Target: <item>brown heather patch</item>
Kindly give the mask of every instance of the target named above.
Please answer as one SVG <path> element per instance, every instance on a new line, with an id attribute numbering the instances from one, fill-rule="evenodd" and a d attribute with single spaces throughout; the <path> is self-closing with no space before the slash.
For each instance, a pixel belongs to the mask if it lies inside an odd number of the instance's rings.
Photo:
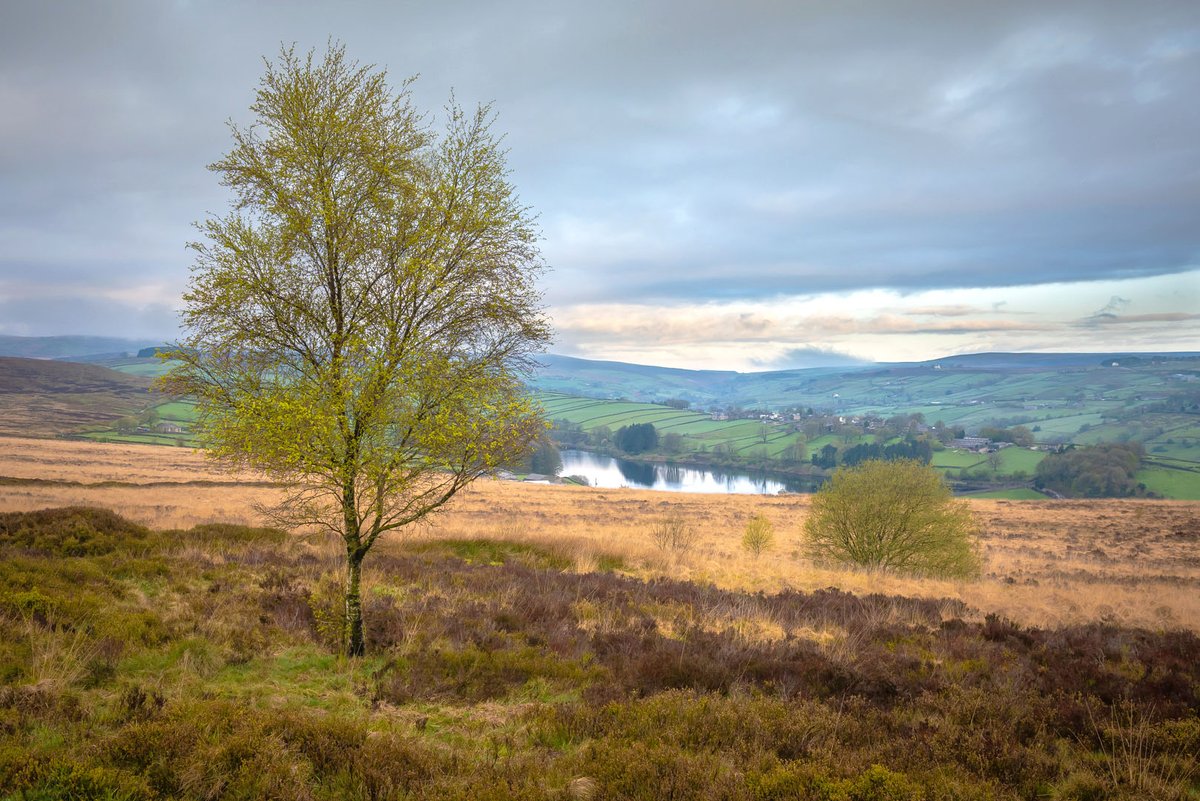
<path id="1" fill-rule="evenodd" d="M 1200 632 L 1200 502 L 1133 500 L 1036 502 L 971 500 L 983 528 L 984 577 L 976 582 L 959 582 L 909 578 L 814 566 L 801 556 L 801 534 L 809 500 L 804 496 L 708 496 L 480 481 L 430 524 L 380 542 L 379 553 L 402 553 L 410 542 L 489 539 L 530 543 L 570 560 L 580 572 L 614 567 L 641 578 L 669 576 L 724 588 L 768 592 L 835 587 L 852 592 L 957 599 L 972 607 L 974 620 L 990 612 L 1026 625 L 1052 626 L 1099 621 L 1158 629 L 1185 628 Z M 75 505 L 103 506 L 151 528 L 184 528 L 214 522 L 257 524 L 254 503 L 271 501 L 278 492 L 255 476 L 232 476 L 213 467 L 200 453 L 178 448 L 7 438 L 0 439 L 0 476 L 22 480 L 18 483 L 0 481 L 0 512 Z M 687 554 L 665 554 L 654 546 L 650 533 L 655 523 L 672 512 L 682 515 L 698 533 L 697 541 Z M 760 512 L 775 524 L 776 546 L 758 559 L 746 554 L 740 541 L 746 522 Z M 773 628 L 769 620 L 747 624 L 769 639 Z M 321 543 L 316 549 L 335 557 L 336 545 Z M 837 641 L 831 632 L 814 631 L 814 638 Z"/>
<path id="2" fill-rule="evenodd" d="M 961 602 L 837 591 L 748 592 L 662 577 L 572 571 L 558 540 L 545 547 L 502 539 L 451 538 L 428 530 L 419 542 L 394 542 L 375 557 L 364 588 L 369 656 L 359 661 L 334 657 L 321 630 L 339 557 L 332 545 L 278 531 L 217 524 L 170 531 L 146 530 L 105 510 L 77 508 L 0 515 L 0 798 L 172 798 L 455 799 L 709 799 L 713 801 L 889 801 L 1194 798 L 1200 749 L 1200 639 L 1190 632 L 1135 629 L 1101 622 L 1052 628 L 1023 627 L 995 616 L 964 622 Z M 633 569 L 692 569 L 687 559 Z"/>

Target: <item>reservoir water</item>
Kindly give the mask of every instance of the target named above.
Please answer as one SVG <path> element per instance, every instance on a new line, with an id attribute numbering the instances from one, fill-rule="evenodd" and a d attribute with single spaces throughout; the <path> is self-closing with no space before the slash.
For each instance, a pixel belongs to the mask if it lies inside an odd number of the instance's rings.
<path id="1" fill-rule="evenodd" d="M 561 455 L 563 466 L 560 475 L 585 477 L 591 486 L 607 488 L 624 487 L 668 491 L 702 493 L 774 494 L 781 491 L 811 492 L 815 489 L 812 483 L 803 479 L 744 471 L 728 471 L 717 468 L 700 468 L 666 464 L 637 462 L 579 450 L 562 450 Z"/>

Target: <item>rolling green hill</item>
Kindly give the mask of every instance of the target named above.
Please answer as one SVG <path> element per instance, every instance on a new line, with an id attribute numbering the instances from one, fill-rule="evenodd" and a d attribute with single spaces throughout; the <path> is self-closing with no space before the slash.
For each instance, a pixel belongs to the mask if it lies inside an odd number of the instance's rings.
<path id="1" fill-rule="evenodd" d="M 1200 353 L 1169 354 L 978 354 L 918 363 L 747 373 L 681 370 L 552 357 L 530 382 L 540 392 L 605 399 L 622 399 L 652 403 L 678 397 L 702 409 L 735 407 L 774 410 L 810 408 L 842 414 L 878 413 L 884 416 L 921 412 L 927 420 L 973 429 L 988 425 L 1038 425 L 1043 441 L 1119 440 L 1123 437 L 1148 441 L 1162 434 L 1149 428 L 1187 428 L 1200 419 L 1178 415 L 1200 413 Z M 1075 438 L 1103 425 L 1103 433 L 1079 440 Z M 1147 418 L 1169 416 L 1148 428 Z"/>
<path id="2" fill-rule="evenodd" d="M 1148 458 L 1137 480 L 1164 497 L 1200 499 L 1200 357 L 1195 354 L 983 354 L 923 363 L 830 368 L 742 374 L 728 371 L 694 371 L 555 357 L 530 381 L 550 420 L 566 421 L 586 431 L 649 422 L 682 454 L 707 454 L 717 460 L 767 463 L 794 458 L 799 444 L 811 455 L 828 443 L 843 448 L 874 440 L 871 435 L 842 432 L 805 436 L 797 426 L 742 418 L 717 419 L 707 410 L 734 407 L 768 410 L 811 409 L 837 416 L 923 414 L 926 423 L 940 422 L 973 433 L 985 426 L 1026 425 L 1041 443 L 1143 442 Z M 123 356 L 106 359 L 103 366 L 41 359 L 0 358 L 0 432 L 51 436 L 71 432 L 97 439 L 165 444 L 190 444 L 194 406 L 150 393 L 150 378 L 165 371 L 162 361 Z M 981 454 L 948 450 L 935 452 L 933 464 L 951 477 L 1032 474 L 1043 453 L 1010 447 L 1001 453 L 999 465 L 989 465 Z M 152 409 L 153 422 L 135 431 L 118 431 L 117 419 Z M 679 410 L 651 400 L 688 399 L 693 408 Z"/>

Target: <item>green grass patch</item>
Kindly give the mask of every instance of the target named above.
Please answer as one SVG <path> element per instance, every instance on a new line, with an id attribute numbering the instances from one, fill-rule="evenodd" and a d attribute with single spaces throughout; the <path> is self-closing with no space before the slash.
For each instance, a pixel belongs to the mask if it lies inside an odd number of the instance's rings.
<path id="1" fill-rule="evenodd" d="M 479 564 L 499 566 L 514 561 L 535 567 L 562 570 L 570 569 L 574 564 L 574 559 L 546 548 L 524 543 L 502 540 L 480 539 L 448 539 L 417 543 L 409 548 L 418 553 L 439 553 L 454 556 L 470 564 Z"/>
<path id="2" fill-rule="evenodd" d="M 112 369 L 127 374 L 153 378 L 165 375 L 172 367 L 173 362 L 165 362 L 156 358 L 147 359 L 131 359 L 105 364 Z"/>
<path id="3" fill-rule="evenodd" d="M 1012 489 L 998 490 L 965 494 L 961 497 L 969 498 L 992 499 L 1021 500 L 1047 500 L 1049 497 L 1033 489 L 1029 488 L 1016 488 Z"/>
<path id="4" fill-rule="evenodd" d="M 286 698 L 286 705 L 318 709 L 339 713 L 362 712 L 365 700 L 356 691 L 356 687 L 369 680 L 370 675 L 383 667 L 387 659 L 377 656 L 362 660 L 349 660 L 313 646 L 294 646 L 277 654 L 253 659 L 245 663 L 225 666 L 215 671 L 204 685 L 204 692 L 214 697 L 271 703 L 272 699 Z"/>
<path id="5" fill-rule="evenodd" d="M 955 469 L 972 468 L 986 464 L 986 455 L 961 450 L 947 449 L 933 453 L 932 462 L 933 466 L 941 468 L 951 468 Z"/>
<path id="6" fill-rule="evenodd" d="M 1145 484 L 1148 489 L 1162 497 L 1180 500 L 1200 500 L 1200 471 L 1195 471 L 1152 466 L 1143 468 L 1137 471 L 1134 478 L 1139 482 Z"/>
<path id="7" fill-rule="evenodd" d="M 1046 456 L 1046 452 L 1031 450 L 1019 447 L 1007 447 L 999 451 L 1001 464 L 999 472 L 1003 474 L 1011 474 L 1022 470 L 1031 477 L 1034 473 L 1037 466 Z"/>
<path id="8" fill-rule="evenodd" d="M 1102 415 L 1098 413 L 1086 413 L 1042 419 L 1037 424 L 1041 430 L 1034 435 L 1040 440 L 1050 436 L 1055 436 L 1071 438 L 1080 432 L 1080 428 L 1084 426 L 1093 426 L 1100 425 L 1103 421 Z"/>
<path id="9" fill-rule="evenodd" d="M 114 430 L 105 430 L 103 431 L 89 432 L 79 435 L 93 441 L 108 443 L 124 443 L 192 447 L 195 441 L 193 435 L 187 432 L 171 434 L 122 434 Z"/>
<path id="10" fill-rule="evenodd" d="M 196 403 L 189 401 L 170 401 L 153 407 L 161 419 L 182 422 L 191 422 L 195 420 L 196 416 Z"/>

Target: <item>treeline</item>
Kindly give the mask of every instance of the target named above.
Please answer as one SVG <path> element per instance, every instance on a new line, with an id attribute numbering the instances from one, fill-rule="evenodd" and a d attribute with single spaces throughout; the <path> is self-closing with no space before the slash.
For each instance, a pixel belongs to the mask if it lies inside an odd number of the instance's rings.
<path id="1" fill-rule="evenodd" d="M 1135 475 L 1144 457 L 1143 445 L 1136 443 L 1104 444 L 1069 449 L 1048 455 L 1037 467 L 1034 485 L 1038 488 L 1050 490 L 1065 496 L 1089 498 L 1144 496 L 1149 494 L 1144 484 L 1136 482 Z"/>
<path id="2" fill-rule="evenodd" d="M 637 455 L 660 448 L 667 452 L 677 452 L 682 449 L 682 438 L 677 434 L 669 433 L 661 437 L 652 423 L 634 424 L 620 427 L 615 433 L 608 426 L 598 426 L 586 432 L 580 424 L 563 419 L 553 420 L 552 436 L 561 448 L 591 449 L 603 452 L 612 450 L 631 455 Z"/>
<path id="3" fill-rule="evenodd" d="M 554 441 L 548 436 L 541 436 L 532 444 L 530 449 L 520 461 L 507 465 L 507 468 L 517 473 L 528 474 L 539 474 L 549 476 L 556 476 L 562 471 L 562 464 L 561 455 Z"/>
<path id="4" fill-rule="evenodd" d="M 1033 430 L 1023 425 L 1018 425 L 1011 428 L 984 427 L 979 430 L 978 436 L 999 443 L 1012 443 L 1019 446 L 1026 447 L 1032 446 L 1035 441 Z"/>
<path id="5" fill-rule="evenodd" d="M 631 455 L 638 455 L 656 449 L 659 443 L 659 437 L 656 427 L 651 423 L 640 423 L 620 427 L 614 435 L 614 441 L 617 447 L 624 452 Z"/>
<path id="6" fill-rule="evenodd" d="M 862 443 L 840 450 L 831 443 L 812 455 L 812 463 L 816 466 L 825 469 L 832 469 L 838 466 L 855 466 L 869 460 L 914 460 L 927 464 L 932 461 L 933 447 L 927 438 L 909 436 L 904 441 L 887 445 L 876 443 Z"/>
<path id="7" fill-rule="evenodd" d="M 702 447 L 688 456 L 712 464 L 772 466 L 782 469 L 809 471 L 814 467 L 829 471 L 840 466 L 854 466 L 869 460 L 914 460 L 927 464 L 931 462 L 935 440 L 933 432 L 926 434 L 908 433 L 903 440 L 886 445 L 880 442 L 838 446 L 829 444 L 809 456 L 804 441 L 793 442 L 779 452 L 768 455 L 767 438 L 771 430 L 765 423 L 762 441 L 739 450 L 726 441 Z M 580 424 L 561 419 L 553 421 L 552 436 L 559 447 L 584 449 L 619 456 L 639 456 L 653 452 L 669 457 L 681 455 L 685 450 L 684 438 L 676 432 L 660 433 L 652 423 L 640 423 L 623 426 L 614 431 L 603 425 L 585 431 Z M 919 424 L 919 415 L 898 417 L 888 422 L 902 431 L 907 427 L 910 432 Z M 853 436 L 860 436 L 864 428 L 855 425 L 848 433 Z M 877 437 L 893 436 L 892 429 L 875 433 Z"/>

